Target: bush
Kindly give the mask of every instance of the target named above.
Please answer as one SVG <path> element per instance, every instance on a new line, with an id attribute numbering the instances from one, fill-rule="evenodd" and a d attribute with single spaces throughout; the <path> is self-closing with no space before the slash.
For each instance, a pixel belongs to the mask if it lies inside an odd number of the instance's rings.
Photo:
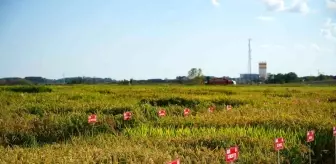
<path id="1" fill-rule="evenodd" d="M 52 92 L 52 89 L 47 87 L 41 86 L 18 86 L 14 87 L 8 87 L 7 90 L 10 91 L 15 92 L 30 93 L 35 93 L 48 92 Z"/>

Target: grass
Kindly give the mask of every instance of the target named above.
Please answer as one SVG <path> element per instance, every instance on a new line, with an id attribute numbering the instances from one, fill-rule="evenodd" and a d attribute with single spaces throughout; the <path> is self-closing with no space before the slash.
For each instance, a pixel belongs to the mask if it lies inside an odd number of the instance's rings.
<path id="1" fill-rule="evenodd" d="M 280 152 L 282 163 L 307 163 L 309 149 L 305 139 L 307 131 L 312 129 L 316 131 L 315 141 L 310 144 L 313 150 L 313 162 L 320 163 L 333 163 L 334 151 L 332 128 L 336 123 L 336 103 L 335 99 L 336 87 L 262 86 L 120 86 L 98 85 L 79 85 L 77 86 L 21 87 L 0 87 L 0 150 L 3 155 L 0 159 L 0 163 L 158 163 L 165 163 L 176 158 L 180 158 L 182 163 L 225 163 L 224 150 L 231 146 L 238 145 L 240 150 L 239 163 L 276 163 L 277 155 L 273 147 L 273 140 L 277 137 L 285 137 L 285 149 Z M 87 116 L 92 113 L 96 113 L 98 117 L 98 123 L 91 125 L 87 123 Z M 122 114 L 126 111 L 131 111 L 133 115 L 131 121 L 124 121 Z M 167 117 L 158 117 L 157 111 L 162 108 L 166 109 Z M 191 116 L 183 117 L 183 108 L 191 108 Z M 212 105 L 216 106 L 214 113 L 209 113 L 207 109 Z M 226 111 L 226 105 L 233 105 L 232 111 Z"/>

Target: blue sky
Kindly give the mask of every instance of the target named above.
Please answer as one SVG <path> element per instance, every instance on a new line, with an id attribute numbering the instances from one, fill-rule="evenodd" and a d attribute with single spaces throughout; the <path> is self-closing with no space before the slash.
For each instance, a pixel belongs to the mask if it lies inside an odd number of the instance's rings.
<path id="1" fill-rule="evenodd" d="M 0 0 L 0 77 L 12 77 L 41 76 L 49 78 L 61 78 L 63 73 L 66 76 L 85 76 L 108 77 L 120 79 L 174 78 L 181 75 L 186 75 L 191 67 L 202 68 L 205 75 L 238 77 L 240 73 L 247 73 L 248 51 L 247 47 L 248 37 L 252 37 L 252 72 L 258 72 L 258 62 L 265 60 L 268 64 L 268 73 L 285 73 L 291 71 L 295 72 L 300 76 L 317 74 L 317 70 L 326 74 L 336 74 L 336 0 L 165 0 L 61 0 Z"/>

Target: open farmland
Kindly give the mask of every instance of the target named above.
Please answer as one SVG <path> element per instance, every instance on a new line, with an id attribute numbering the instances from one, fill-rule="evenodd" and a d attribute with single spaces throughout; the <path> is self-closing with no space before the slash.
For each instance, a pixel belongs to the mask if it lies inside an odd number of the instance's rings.
<path id="1" fill-rule="evenodd" d="M 273 142 L 276 137 L 285 137 L 285 149 L 280 151 L 282 163 L 308 163 L 308 145 L 306 141 L 306 134 L 308 130 L 315 130 L 315 141 L 310 144 L 313 150 L 313 163 L 333 163 L 334 153 L 334 143 L 332 128 L 336 123 L 336 87 L 233 86 L 133 86 L 85 85 L 75 86 L 51 86 L 47 88 L 5 87 L 0 87 L 0 145 L 0 163 L 139 163 L 166 163 L 180 157 L 182 163 L 225 163 L 224 153 L 227 148 L 238 144 L 240 153 L 238 163 L 277 163 L 277 153 L 274 149 Z M 98 122 L 94 125 L 88 124 L 88 116 L 92 113 L 96 113 Z M 122 116 L 124 111 L 132 111 L 132 120 L 124 121 Z M 163 107 L 167 112 L 165 117 L 158 117 L 157 111 Z M 183 108 L 190 108 L 191 112 L 187 118 L 183 116 Z M 209 113 L 207 108 L 213 104 L 217 107 L 213 113 Z M 226 111 L 226 105 L 232 105 L 232 110 Z"/>

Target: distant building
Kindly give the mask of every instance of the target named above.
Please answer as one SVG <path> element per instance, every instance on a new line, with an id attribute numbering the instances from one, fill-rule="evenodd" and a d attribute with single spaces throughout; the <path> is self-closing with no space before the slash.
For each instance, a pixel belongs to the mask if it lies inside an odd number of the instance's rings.
<path id="1" fill-rule="evenodd" d="M 259 74 L 255 74 L 251 73 L 253 74 L 240 74 L 240 79 L 251 80 L 259 80 Z"/>
<path id="2" fill-rule="evenodd" d="M 248 83 L 252 81 L 257 81 L 261 78 L 259 78 L 259 74 L 255 74 L 251 73 L 253 74 L 240 74 L 240 78 L 237 78 L 236 81 L 238 83 L 242 83 L 240 84 L 247 83 Z"/>
<path id="3" fill-rule="evenodd" d="M 260 62 L 259 65 L 259 76 L 260 80 L 267 80 L 267 63 L 265 62 Z"/>
<path id="4" fill-rule="evenodd" d="M 176 80 L 180 80 L 184 81 L 189 80 L 189 78 L 185 76 L 178 76 L 177 75 Z"/>

